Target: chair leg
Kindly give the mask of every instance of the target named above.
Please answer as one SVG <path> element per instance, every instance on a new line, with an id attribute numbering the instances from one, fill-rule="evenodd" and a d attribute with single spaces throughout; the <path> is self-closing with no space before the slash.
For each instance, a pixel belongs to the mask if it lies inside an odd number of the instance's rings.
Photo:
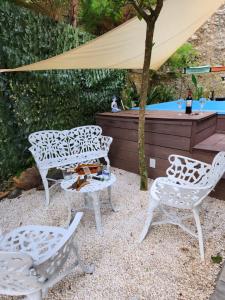
<path id="1" fill-rule="evenodd" d="M 193 212 L 197 228 L 199 244 L 199 247 L 201 259 L 202 261 L 206 260 L 204 258 L 204 248 L 203 237 L 201 225 L 199 215 L 199 207 L 195 207 L 193 210 Z"/>
<path id="2" fill-rule="evenodd" d="M 32 294 L 26 296 L 25 299 L 28 300 L 42 300 L 42 298 L 41 291 L 37 291 L 39 292 L 36 292 Z"/>
<path id="3" fill-rule="evenodd" d="M 152 222 L 153 214 L 153 213 L 155 209 L 158 205 L 158 201 L 157 203 L 154 199 L 150 199 L 149 201 L 149 205 L 148 209 L 147 216 L 144 226 L 144 227 L 139 238 L 139 243 L 141 243 L 145 238 L 148 232 Z"/>
<path id="4" fill-rule="evenodd" d="M 73 249 L 77 258 L 79 266 L 80 266 L 84 273 L 89 274 L 93 274 L 94 270 L 94 265 L 90 264 L 92 265 L 85 265 L 83 261 L 80 258 L 78 248 L 75 242 L 73 242 Z"/>
<path id="5" fill-rule="evenodd" d="M 48 206 L 49 204 L 49 188 L 48 181 L 46 177 L 47 177 L 48 170 L 41 170 L 40 173 L 42 180 L 45 191 L 45 205 Z"/>

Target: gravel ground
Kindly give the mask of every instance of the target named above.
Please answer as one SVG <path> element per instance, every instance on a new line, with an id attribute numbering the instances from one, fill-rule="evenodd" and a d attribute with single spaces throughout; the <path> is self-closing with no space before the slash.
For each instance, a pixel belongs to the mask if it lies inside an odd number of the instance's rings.
<path id="1" fill-rule="evenodd" d="M 88 263 L 94 263 L 95 271 L 93 275 L 83 275 L 79 267 L 73 273 L 50 290 L 46 299 L 63 300 L 87 299 L 96 300 L 139 300 L 143 299 L 154 300 L 199 300 L 208 299 L 213 291 L 216 278 L 221 266 L 212 263 L 210 257 L 220 252 L 224 257 L 225 231 L 225 202 L 208 197 L 203 204 L 201 219 L 205 239 L 206 259 L 205 263 L 200 262 L 197 240 L 188 235 L 175 225 L 162 225 L 153 228 L 143 243 L 138 244 L 138 238 L 144 223 L 148 200 L 148 193 L 139 191 L 139 179 L 137 175 L 117 169 L 113 169 L 118 181 L 114 184 L 112 191 L 113 202 L 119 211 L 115 213 L 111 211 L 107 205 L 103 205 L 102 212 L 104 231 L 104 238 L 96 234 L 94 216 L 89 211 L 85 214 L 80 224 L 76 235 L 81 257 Z M 44 192 L 33 190 L 26 192 L 18 199 L 6 199 L 0 202 L 0 229 L 9 230 L 22 224 L 64 225 L 67 220 L 68 212 L 66 204 L 69 200 L 76 209 L 82 202 L 81 198 L 72 198 L 66 199 L 64 192 L 60 191 L 57 187 L 54 193 L 52 190 L 52 204 L 47 208 L 43 207 Z M 14 299 L 13 297 L 0 297 L 1 300 Z"/>

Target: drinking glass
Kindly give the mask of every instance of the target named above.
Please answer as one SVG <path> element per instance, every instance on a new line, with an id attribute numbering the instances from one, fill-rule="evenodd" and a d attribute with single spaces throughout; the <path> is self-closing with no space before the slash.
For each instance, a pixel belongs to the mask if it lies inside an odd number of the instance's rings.
<path id="1" fill-rule="evenodd" d="M 182 115 L 182 112 L 181 114 L 182 107 L 183 99 L 178 99 L 176 103 L 177 103 L 179 112 L 178 115 Z"/>
<path id="2" fill-rule="evenodd" d="M 106 165 L 105 167 L 104 165 L 103 169 L 102 174 L 105 179 L 106 180 L 110 180 L 111 176 L 110 168 L 109 170 Z"/>
<path id="3" fill-rule="evenodd" d="M 64 180 L 69 180 L 73 178 L 73 173 L 71 169 L 63 169 L 62 171 Z"/>
<path id="4" fill-rule="evenodd" d="M 201 98 L 199 99 L 200 107 L 200 114 L 203 114 L 203 109 L 206 103 L 206 98 Z"/>

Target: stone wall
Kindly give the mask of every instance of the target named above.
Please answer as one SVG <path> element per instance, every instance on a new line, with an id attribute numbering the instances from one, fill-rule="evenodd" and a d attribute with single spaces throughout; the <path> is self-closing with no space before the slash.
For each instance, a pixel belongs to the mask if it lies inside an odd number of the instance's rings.
<path id="1" fill-rule="evenodd" d="M 225 65 L 225 5 L 223 5 L 188 41 L 193 45 L 198 52 L 199 56 L 196 66 L 207 65 Z M 162 68 L 157 79 L 152 84 L 157 84 L 162 83 L 174 87 L 176 91 L 175 99 L 176 98 L 181 96 L 185 98 L 187 89 L 190 88 L 194 89 L 193 85 L 191 81 L 191 75 L 182 75 L 183 84 L 180 78 L 176 79 L 169 74 L 165 75 L 165 69 Z M 223 82 L 221 78 L 222 73 L 209 73 L 207 74 L 197 75 L 198 83 L 204 87 L 205 96 L 208 96 L 213 89 L 215 92 L 215 97 L 221 97 L 225 96 L 225 81 Z M 141 84 L 141 70 L 132 70 L 130 73 L 130 78 L 134 81 L 136 86 L 138 90 L 140 90 Z"/>
<path id="2" fill-rule="evenodd" d="M 198 51 L 199 55 L 198 65 L 209 65 L 213 66 L 218 65 L 225 65 L 225 5 L 223 5 L 189 40 Z M 210 73 L 208 74 L 198 75 L 198 79 L 202 86 L 208 91 L 215 90 L 215 97 L 220 97 L 225 96 L 225 81 L 223 82 L 221 78 L 222 73 Z"/>

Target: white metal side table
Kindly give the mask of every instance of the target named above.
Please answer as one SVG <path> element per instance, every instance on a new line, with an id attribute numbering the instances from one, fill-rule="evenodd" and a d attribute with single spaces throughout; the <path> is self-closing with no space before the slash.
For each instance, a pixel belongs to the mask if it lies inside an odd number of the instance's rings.
<path id="1" fill-rule="evenodd" d="M 61 183 L 61 188 L 65 191 L 69 193 L 73 193 L 76 194 L 80 193 L 84 194 L 85 206 L 86 208 L 94 210 L 96 224 L 97 232 L 101 235 L 103 235 L 103 229 L 102 225 L 100 207 L 101 209 L 100 200 L 100 191 L 107 189 L 108 193 L 108 199 L 112 210 L 115 211 L 111 199 L 111 188 L 112 184 L 114 184 L 116 180 L 116 176 L 115 175 L 111 173 L 111 176 L 109 180 L 101 181 L 94 179 L 88 179 L 89 184 L 85 186 L 79 191 L 78 191 L 74 189 L 69 189 L 70 186 L 74 183 L 76 179 L 64 180 Z"/>

